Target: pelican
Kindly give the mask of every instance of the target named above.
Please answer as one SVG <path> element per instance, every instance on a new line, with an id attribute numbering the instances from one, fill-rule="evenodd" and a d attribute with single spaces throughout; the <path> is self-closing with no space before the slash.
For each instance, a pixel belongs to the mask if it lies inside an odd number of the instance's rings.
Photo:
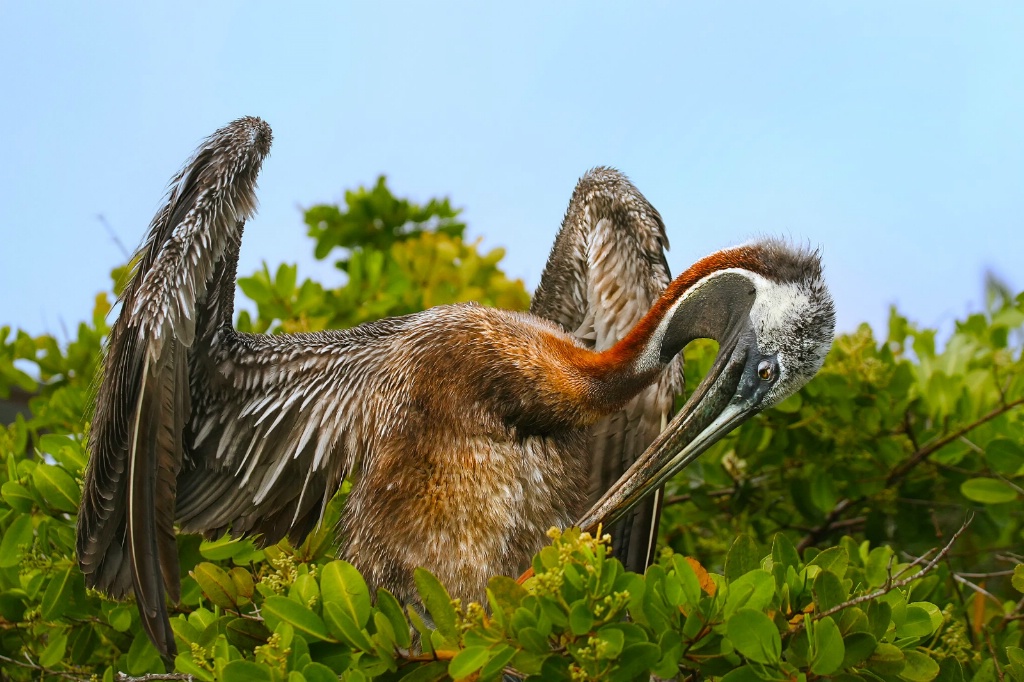
<path id="1" fill-rule="evenodd" d="M 244 222 L 256 212 L 256 177 L 272 143 L 271 128 L 256 117 L 235 120 L 208 138 L 174 179 L 141 247 L 110 333 L 88 446 L 90 453 L 78 523 L 77 552 L 87 584 L 120 599 L 134 591 L 145 630 L 166 661 L 176 653 L 165 597 L 178 601 L 180 590 L 174 523 L 183 531 L 299 542 L 314 528 L 345 476 L 354 480 L 340 524 L 341 556 L 359 568 L 372 588 L 385 587 L 406 603 L 416 603 L 413 569 L 427 567 L 459 598 L 481 601 L 491 575 L 518 575 L 542 545 L 549 526 L 615 524 L 617 554 L 641 571 L 650 554 L 657 513 L 654 494 L 664 481 L 739 423 L 797 390 L 818 371 L 834 337 L 834 309 L 817 253 L 768 238 L 710 254 L 670 281 L 664 255 L 667 241 L 661 217 L 628 180 L 611 169 L 596 169 L 579 181 L 529 314 L 460 303 L 329 332 L 283 335 L 242 334 L 232 328 L 236 267 Z M 716 363 L 677 416 L 661 431 L 681 382 L 681 350 L 701 336 L 719 341 Z"/>

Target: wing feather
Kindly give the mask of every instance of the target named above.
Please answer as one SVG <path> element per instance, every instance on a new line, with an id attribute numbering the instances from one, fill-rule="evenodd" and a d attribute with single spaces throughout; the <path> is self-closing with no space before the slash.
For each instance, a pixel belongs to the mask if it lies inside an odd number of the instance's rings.
<path id="1" fill-rule="evenodd" d="M 89 441 L 90 462 L 86 472 L 78 522 L 77 555 L 88 585 L 120 598 L 135 591 L 144 627 L 166 660 L 172 658 L 175 647 L 166 612 L 165 591 L 175 600 L 180 592 L 176 543 L 173 527 L 177 476 L 186 457 L 183 438 L 193 405 L 190 389 L 190 361 L 196 350 L 197 325 L 209 299 L 233 296 L 233 280 L 229 292 L 218 291 L 210 284 L 226 252 L 236 243 L 244 221 L 255 209 L 255 179 L 271 141 L 270 127 L 257 118 L 238 119 L 208 138 L 171 184 L 166 201 L 152 222 L 146 239 L 135 257 L 133 273 L 121 297 L 121 313 L 111 328 Z"/>
<path id="2" fill-rule="evenodd" d="M 576 187 L 532 304 L 531 312 L 556 323 L 595 350 L 605 350 L 624 337 L 657 300 L 671 279 L 664 253 L 669 245 L 661 216 L 625 176 L 610 168 L 596 168 L 582 177 Z M 591 475 L 589 497 L 591 505 L 616 481 L 661 431 L 671 412 L 674 396 L 683 391 L 682 356 L 673 360 L 661 378 L 618 412 L 603 419 L 590 430 Z M 630 570 L 643 571 L 651 559 L 656 539 L 660 500 L 659 494 L 639 506 L 611 530 L 615 553 Z"/>

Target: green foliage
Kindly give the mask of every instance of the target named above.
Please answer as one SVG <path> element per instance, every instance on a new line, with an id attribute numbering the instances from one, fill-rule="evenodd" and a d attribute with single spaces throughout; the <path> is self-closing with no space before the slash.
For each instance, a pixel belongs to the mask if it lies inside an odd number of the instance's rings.
<path id="1" fill-rule="evenodd" d="M 406 608 L 384 589 L 372 594 L 358 571 L 336 557 L 334 531 L 349 485 L 327 507 L 324 523 L 300 546 L 257 548 L 250 542 L 179 537 L 183 595 L 171 618 L 178 646 L 177 669 L 200 680 L 394 680 L 497 679 L 509 668 L 538 680 L 647 680 L 648 676 L 743 680 L 1024 680 L 1024 651 L 1021 647 L 1024 453 L 1024 298 L 999 291 L 986 310 L 959 322 L 946 344 L 893 311 L 888 335 L 879 341 L 867 326 L 838 338 L 822 372 L 801 393 L 733 433 L 670 484 L 662 528 L 667 549 L 644 576 L 629 573 L 607 555 L 607 543 L 572 530 L 552 535 L 552 543 L 533 559 L 534 576 L 522 586 L 506 576 L 491 580 L 485 605 L 453 603 L 442 584 L 425 570 L 415 573 L 423 608 Z M 68 344 L 0 327 L 0 400 L 17 390 L 31 393 L 31 416 L 0 427 L 0 664 L 7 679 L 113 679 L 116 670 L 135 675 L 162 671 L 162 663 L 141 629 L 135 604 L 112 602 L 87 589 L 74 558 L 74 524 L 86 454 L 89 403 L 111 298 L 99 295 L 91 319 Z M 268 267 L 239 283 L 258 313 L 241 315 L 240 326 L 253 330 L 302 331 L 349 325 L 442 303 L 471 300 L 521 310 L 529 302 L 521 282 L 509 280 L 500 269 L 501 250 L 481 255 L 446 199 L 421 206 L 393 196 L 381 178 L 373 188 L 346 193 L 346 206 L 315 206 L 305 214 L 318 258 L 335 257 L 343 282 L 333 288 L 298 278 L 295 266 Z M 694 386 L 714 358 L 714 344 L 699 342 L 687 348 L 688 385 Z M 915 575 L 961 524 L 968 510 L 976 519 L 935 566 Z"/>
<path id="2" fill-rule="evenodd" d="M 336 262 L 346 281 L 333 289 L 307 279 L 297 284 L 297 266 L 282 264 L 273 273 L 267 266 L 250 277 L 238 279 L 241 289 L 257 306 L 256 320 L 243 311 L 238 326 L 242 330 L 296 332 L 348 327 L 384 317 L 408 314 L 438 305 L 471 301 L 507 309 L 526 310 L 530 301 L 521 280 L 509 280 L 498 266 L 505 250 L 497 248 L 485 254 L 478 253 L 479 242 L 465 243 L 463 236 L 465 225 L 457 221 L 459 210 L 451 208 L 448 200 L 431 199 L 424 207 L 393 196 L 381 176 L 374 188 L 346 192 L 346 206 L 318 205 L 306 211 L 305 221 L 316 243 L 314 253 L 322 261 L 341 248 L 346 256 Z"/>

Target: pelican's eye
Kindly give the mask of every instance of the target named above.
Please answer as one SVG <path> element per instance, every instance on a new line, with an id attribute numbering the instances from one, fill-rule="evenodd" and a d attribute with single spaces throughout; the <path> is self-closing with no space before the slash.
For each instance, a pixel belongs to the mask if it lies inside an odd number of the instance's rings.
<path id="1" fill-rule="evenodd" d="M 767 360 L 762 360 L 759 364 L 757 370 L 758 376 L 763 380 L 767 381 L 772 379 L 774 375 L 774 368 L 772 363 Z"/>

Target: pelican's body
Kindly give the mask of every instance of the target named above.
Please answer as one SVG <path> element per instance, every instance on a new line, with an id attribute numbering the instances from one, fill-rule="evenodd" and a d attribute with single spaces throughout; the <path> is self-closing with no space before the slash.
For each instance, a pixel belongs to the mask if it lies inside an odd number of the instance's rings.
<path id="1" fill-rule="evenodd" d="M 669 283 L 664 227 L 655 209 L 619 173 L 598 168 L 578 185 L 529 315 L 468 305 L 443 306 L 342 331 L 276 336 L 241 334 L 231 327 L 237 258 L 244 221 L 255 211 L 255 178 L 271 143 L 270 127 L 257 118 L 238 119 L 208 139 L 174 182 L 167 203 L 154 220 L 112 331 L 89 444 L 91 453 L 79 519 L 78 556 L 88 584 L 120 597 L 134 590 L 147 631 L 165 657 L 175 651 L 163 594 L 178 599 L 178 566 L 173 524 L 211 536 L 257 534 L 266 542 L 305 537 L 346 475 L 354 480 L 341 522 L 342 554 L 361 570 L 372 587 L 386 587 L 402 600 L 415 600 L 412 572 L 419 565 L 433 571 L 457 598 L 481 601 L 490 576 L 524 571 L 551 526 L 613 524 L 617 552 L 632 569 L 642 570 L 652 550 L 658 510 L 650 494 L 671 474 L 743 419 L 794 391 L 819 369 L 831 341 L 834 315 L 817 256 L 768 240 L 710 255 Z M 719 360 L 683 410 L 656 441 L 681 382 L 679 353 L 689 340 L 703 336 L 720 340 Z"/>
<path id="2" fill-rule="evenodd" d="M 259 533 L 271 543 L 288 534 L 300 539 L 315 525 L 324 503 L 338 490 L 343 476 L 358 472 L 343 513 L 344 556 L 362 570 L 371 584 L 388 588 L 401 599 L 414 598 L 412 572 L 417 565 L 430 567 L 455 596 L 481 601 L 488 578 L 526 568 L 552 525 L 567 527 L 586 510 L 589 463 L 586 428 L 607 412 L 607 396 L 589 396 L 591 381 L 563 359 L 586 349 L 554 324 L 523 314 L 462 303 L 338 331 L 280 336 L 240 334 L 227 329 L 209 359 L 215 368 L 201 389 L 211 408 L 194 407 L 185 444 L 197 465 L 183 468 L 178 477 L 177 519 L 185 531 Z M 293 425 L 299 419 L 317 430 L 308 436 Z M 289 454 L 286 459 L 263 457 L 266 451 Z M 619 405 L 632 395 L 623 384 Z"/>

